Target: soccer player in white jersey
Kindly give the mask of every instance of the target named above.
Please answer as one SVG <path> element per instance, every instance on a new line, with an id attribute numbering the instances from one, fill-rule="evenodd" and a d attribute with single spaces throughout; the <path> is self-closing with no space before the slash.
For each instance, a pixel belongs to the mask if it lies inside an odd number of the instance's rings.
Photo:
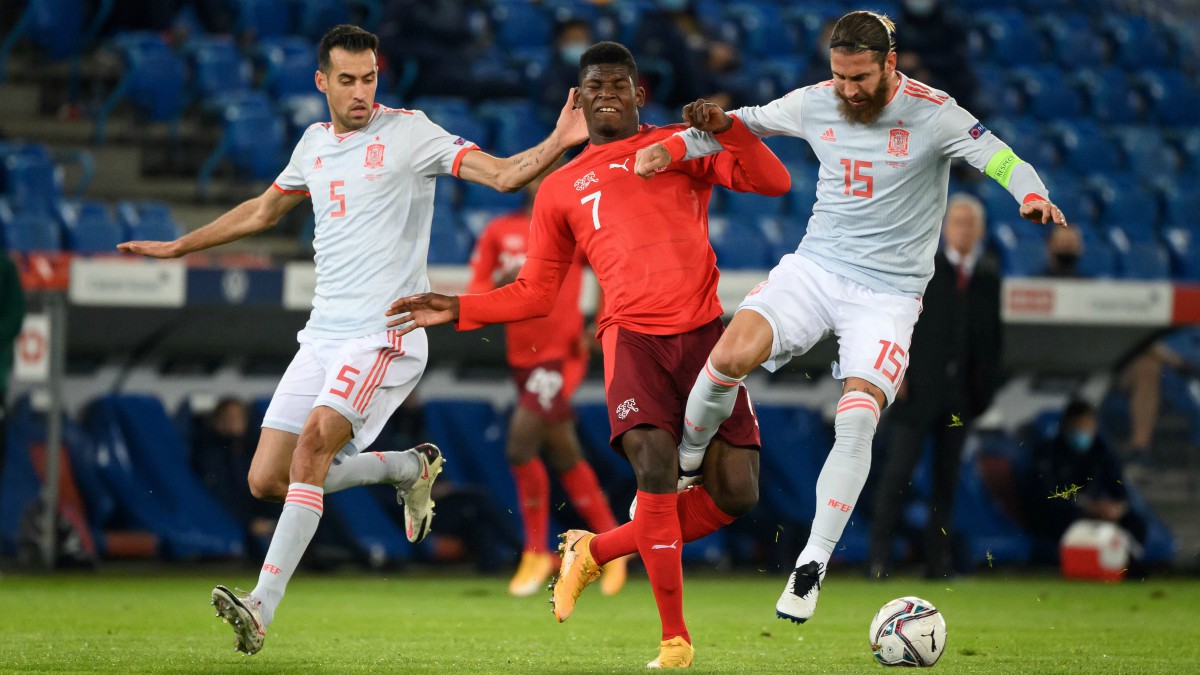
<path id="1" fill-rule="evenodd" d="M 504 191 L 516 191 L 546 169 L 568 148 L 588 138 L 581 111 L 573 110 L 570 94 L 553 133 L 543 143 L 505 160 L 490 156 L 471 143 L 440 128 L 419 111 L 391 109 L 374 102 L 378 78 L 376 36 L 357 27 L 344 25 L 331 29 L 320 42 L 315 84 L 327 96 L 331 121 L 308 127 L 285 169 L 265 193 L 238 206 L 207 225 L 171 242 L 135 241 L 120 244 L 119 250 L 159 258 L 173 258 L 233 241 L 273 226 L 282 215 L 310 196 L 317 224 L 314 242 L 317 280 L 313 310 L 298 338 L 300 347 L 271 400 L 248 478 L 250 489 L 257 498 L 284 501 L 284 507 L 254 590 L 239 595 L 220 585 L 212 591 L 212 600 L 220 616 L 234 627 L 237 649 L 251 655 L 259 651 L 285 589 L 321 519 L 324 494 L 359 485 L 385 483 L 395 484 L 404 507 L 408 539 L 417 543 L 427 534 L 433 513 L 430 489 L 444 461 L 438 449 L 428 443 L 404 452 L 365 452 L 395 409 L 414 388 L 424 370 L 429 347 L 423 330 L 401 336 L 387 328 L 386 310 L 394 298 L 430 291 L 426 268 L 436 177 L 450 175 Z"/>
<path id="2" fill-rule="evenodd" d="M 905 371 L 911 335 L 921 307 L 921 297 L 933 271 L 941 219 L 946 207 L 950 159 L 962 158 L 1009 190 L 1019 205 L 1019 215 L 1036 222 L 1067 224 L 1034 170 L 947 95 L 897 72 L 893 23 L 883 15 L 858 10 L 840 18 L 830 37 L 831 80 L 797 90 L 764 106 L 742 108 L 731 113 L 759 136 L 786 135 L 806 139 L 820 160 L 816 203 L 804 238 L 743 301 L 689 394 L 679 463 L 686 478 L 700 467 L 710 438 L 730 412 L 742 379 L 759 364 L 774 370 L 832 333 L 839 338 L 839 357 L 832 374 L 845 382 L 835 418 L 835 442 L 816 483 L 816 513 L 808 540 L 776 606 L 778 616 L 801 624 L 813 615 L 827 564 L 868 476 L 872 440 L 881 410 L 892 400 Z M 673 161 L 712 154 L 722 149 L 714 135 L 692 128 L 640 151 L 634 169 L 646 179 Z M 685 121 L 697 127 L 711 104 L 700 100 L 684 109 Z"/>

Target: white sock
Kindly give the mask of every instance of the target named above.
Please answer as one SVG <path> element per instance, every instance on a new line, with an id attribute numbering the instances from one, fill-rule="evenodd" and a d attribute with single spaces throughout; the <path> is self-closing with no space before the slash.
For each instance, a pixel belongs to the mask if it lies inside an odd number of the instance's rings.
<path id="1" fill-rule="evenodd" d="M 396 484 L 402 488 L 410 487 L 420 473 L 421 462 L 414 450 L 360 453 L 330 466 L 324 485 L 325 495 L 356 486 L 386 483 Z"/>
<path id="2" fill-rule="evenodd" d="M 323 509 L 323 491 L 321 487 L 300 483 L 291 483 L 283 509 L 274 533 L 259 576 L 258 582 L 251 595 L 260 601 L 264 627 L 272 621 L 274 612 L 280 603 L 288 583 L 319 524 Z"/>
<path id="3" fill-rule="evenodd" d="M 689 472 L 699 469 L 708 445 L 721 424 L 731 415 L 736 402 L 740 384 L 744 378 L 732 378 L 717 371 L 708 359 L 690 392 L 685 409 L 685 423 L 679 451 L 681 470 Z"/>
<path id="4" fill-rule="evenodd" d="M 871 462 L 871 447 L 879 416 L 879 406 L 873 396 L 862 392 L 849 392 L 840 399 L 835 419 L 835 442 L 819 475 L 816 485 L 816 512 L 807 544 L 796 561 L 798 566 L 814 560 L 826 566 L 847 523 L 868 476 Z"/>

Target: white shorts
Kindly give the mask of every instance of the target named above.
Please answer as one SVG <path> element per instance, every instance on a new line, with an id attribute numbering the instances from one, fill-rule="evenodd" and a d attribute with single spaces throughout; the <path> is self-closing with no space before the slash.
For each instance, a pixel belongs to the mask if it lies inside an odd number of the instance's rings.
<path id="1" fill-rule="evenodd" d="M 762 365 L 773 372 L 785 364 L 794 356 L 803 354 L 831 333 L 838 336 L 839 360 L 832 364 L 833 376 L 839 379 L 854 377 L 863 378 L 883 390 L 889 403 L 893 401 L 908 364 L 908 353 L 914 326 L 921 310 L 921 299 L 875 291 L 862 284 L 826 271 L 810 259 L 793 253 L 785 255 L 770 273 L 768 279 L 750 292 L 738 308 L 752 310 L 763 316 L 772 327 L 773 341 L 770 358 Z"/>
<path id="2" fill-rule="evenodd" d="M 298 336 L 300 348 L 281 379 L 264 416 L 263 427 L 299 434 L 311 410 L 318 406 L 328 406 L 343 415 L 352 425 L 353 438 L 338 454 L 342 456 L 350 456 L 369 448 L 392 414 L 412 391 L 423 373 L 428 357 L 427 337 L 424 330 L 419 329 L 402 337 L 397 336 L 393 330 L 353 339 L 324 339 L 307 337 L 302 331 Z"/>

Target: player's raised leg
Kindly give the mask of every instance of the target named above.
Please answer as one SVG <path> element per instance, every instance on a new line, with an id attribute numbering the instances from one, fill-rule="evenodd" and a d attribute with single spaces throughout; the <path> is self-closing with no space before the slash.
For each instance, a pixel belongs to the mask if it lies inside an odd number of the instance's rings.
<path id="1" fill-rule="evenodd" d="M 680 468 L 686 474 L 697 471 L 701 466 L 705 452 L 720 426 L 732 414 L 742 380 L 756 367 L 765 362 L 772 352 L 774 334 L 771 324 L 757 312 L 743 309 L 738 311 L 714 347 L 690 391 L 686 405 L 683 434 L 679 447 Z"/>
<path id="2" fill-rule="evenodd" d="M 851 377 L 846 379 L 835 417 L 835 442 L 819 475 L 816 486 L 816 512 L 807 544 L 801 553 L 776 606 L 777 616 L 802 624 L 813 615 L 829 559 L 851 515 L 868 475 L 871 461 L 871 445 L 881 409 L 886 401 L 884 393 L 876 386 L 860 378 Z"/>

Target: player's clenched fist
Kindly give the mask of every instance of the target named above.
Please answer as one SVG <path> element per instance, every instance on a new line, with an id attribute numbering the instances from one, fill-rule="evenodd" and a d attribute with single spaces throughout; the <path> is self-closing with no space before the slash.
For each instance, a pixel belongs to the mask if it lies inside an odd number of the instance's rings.
<path id="1" fill-rule="evenodd" d="M 397 328 L 401 336 L 409 333 L 419 327 L 426 327 L 444 324 L 457 320 L 459 316 L 459 300 L 457 296 L 450 296 L 434 293 L 424 293 L 398 299 L 389 306 L 386 316 L 394 318 L 386 325 L 390 328 Z"/>
<path id="2" fill-rule="evenodd" d="M 713 133 L 720 133 L 729 129 L 733 123 L 733 119 L 728 115 L 716 104 L 703 99 L 700 99 L 683 107 L 683 119 L 684 123 L 701 131 Z"/>
<path id="3" fill-rule="evenodd" d="M 652 177 L 656 172 L 666 168 L 671 162 L 671 155 L 665 146 L 660 143 L 655 143 L 638 150 L 635 157 L 634 172 L 645 180 Z"/>

